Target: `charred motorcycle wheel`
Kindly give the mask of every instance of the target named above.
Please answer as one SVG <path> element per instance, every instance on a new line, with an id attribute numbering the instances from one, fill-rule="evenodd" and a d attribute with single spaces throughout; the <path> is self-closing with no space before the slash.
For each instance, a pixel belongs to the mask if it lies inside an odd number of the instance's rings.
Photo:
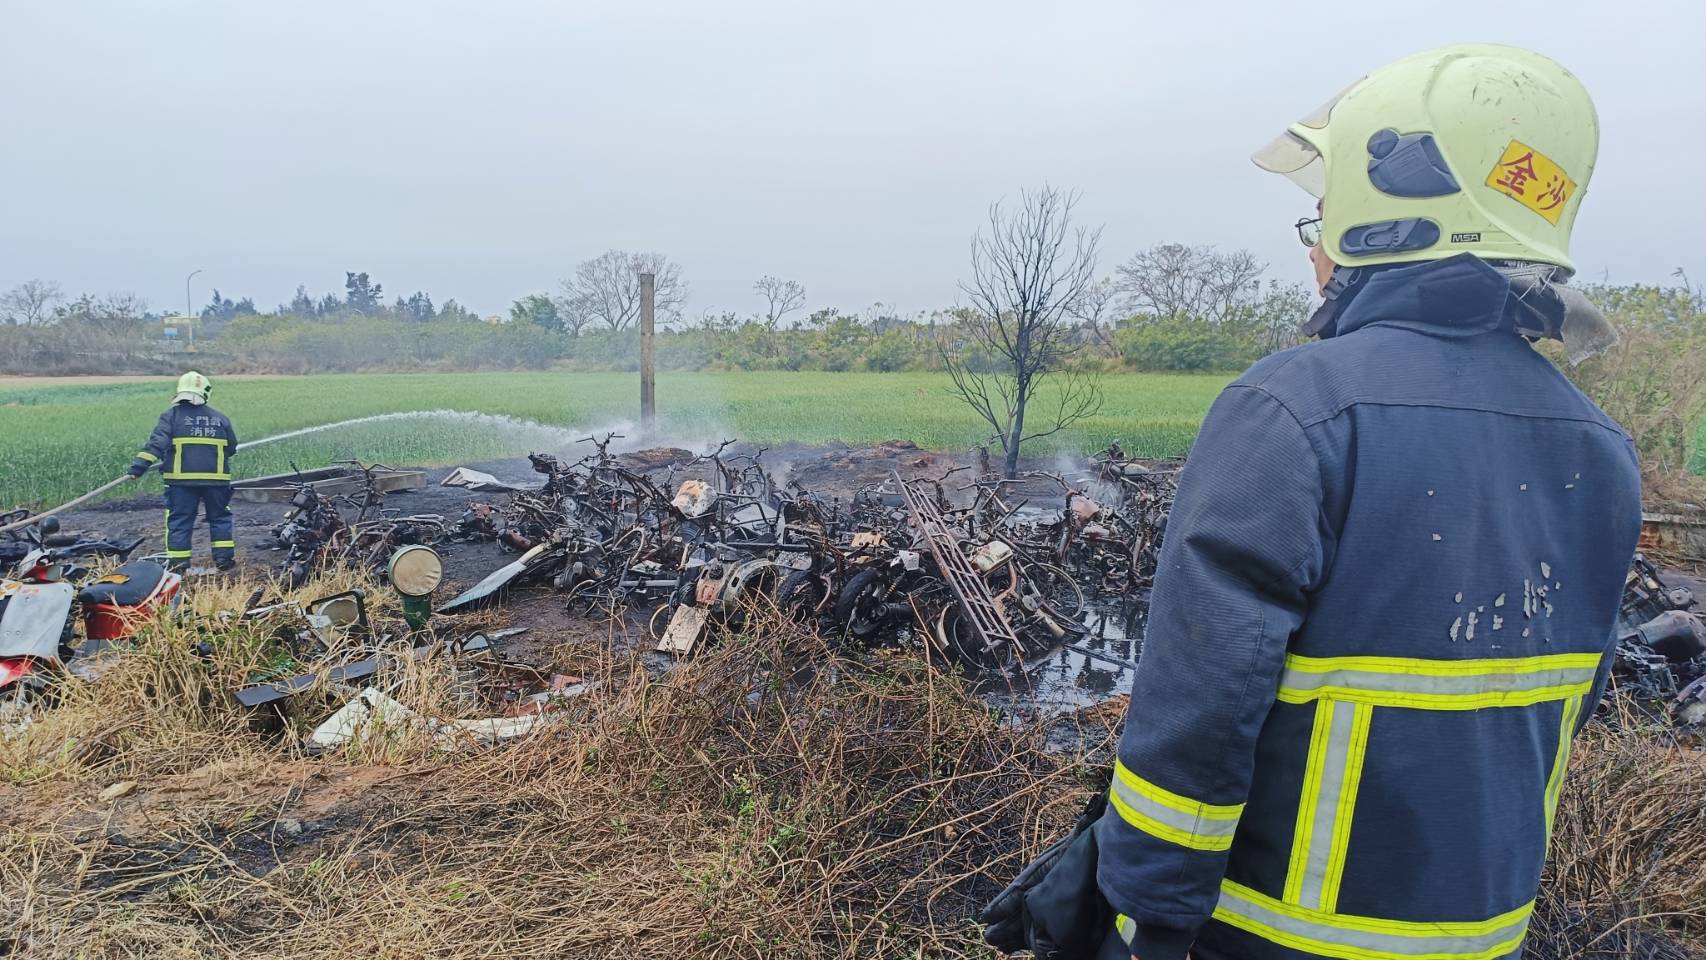
<path id="1" fill-rule="evenodd" d="M 782 579 L 776 591 L 776 604 L 783 614 L 795 623 L 810 623 L 822 613 L 829 599 L 830 593 L 829 584 L 826 578 L 805 570 L 797 570 Z"/>
<path id="2" fill-rule="evenodd" d="M 1057 616 L 1074 623 L 1081 618 L 1085 607 L 1085 595 L 1074 579 L 1067 571 L 1053 564 L 1026 564 L 1024 573 L 1040 594 L 1043 600 Z"/>
<path id="3" fill-rule="evenodd" d="M 845 625 L 845 635 L 860 646 L 869 646 L 877 637 L 888 620 L 887 603 L 890 586 L 882 570 L 869 569 L 858 572 L 850 578 L 839 594 L 833 612 L 834 621 Z"/>
<path id="4" fill-rule="evenodd" d="M 576 581 L 569 589 L 565 601 L 565 609 L 583 608 L 589 618 L 600 618 L 604 621 L 612 621 L 620 616 L 624 605 L 618 591 L 610 585 L 608 579 L 588 579 Z"/>
<path id="5" fill-rule="evenodd" d="M 947 604 L 933 623 L 932 635 L 937 648 L 954 662 L 963 666 L 972 672 L 992 672 L 1007 673 L 1017 663 L 1017 652 L 1012 645 L 1003 643 L 985 644 L 960 610 L 957 604 Z"/>

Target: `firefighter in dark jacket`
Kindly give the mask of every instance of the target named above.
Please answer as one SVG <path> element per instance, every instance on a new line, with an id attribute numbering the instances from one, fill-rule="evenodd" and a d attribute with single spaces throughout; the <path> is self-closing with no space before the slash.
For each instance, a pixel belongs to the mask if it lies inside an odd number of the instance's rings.
<path id="1" fill-rule="evenodd" d="M 205 511 L 215 565 L 221 572 L 235 567 L 230 463 L 237 450 L 237 438 L 230 419 L 207 403 L 212 387 L 207 377 L 193 371 L 184 374 L 178 381 L 172 406 L 162 414 L 146 444 L 136 454 L 128 475 L 137 479 L 157 464 L 165 481 L 166 515 L 166 551 L 170 568 L 181 572 L 189 567 L 196 513 Z"/>
<path id="2" fill-rule="evenodd" d="M 1321 202 L 1298 226 L 1326 300 L 1308 327 L 1321 340 L 1263 359 L 1225 390 L 1206 417 L 1171 511 L 1107 812 L 1096 824 L 1097 885 L 1113 909 L 1100 956 L 1146 960 L 1303 958 L 1477 960 L 1520 956 L 1573 738 L 1594 711 L 1609 671 L 1621 591 L 1640 527 L 1639 471 L 1630 437 L 1570 383 L 1534 343 L 1555 338 L 1571 363 L 1616 340 L 1605 320 L 1567 281 L 1570 232 L 1595 163 L 1599 125 L 1586 89 L 1559 64 L 1526 50 L 1475 43 L 1417 54 L 1373 72 L 1254 156 L 1260 167 L 1292 178 Z"/>

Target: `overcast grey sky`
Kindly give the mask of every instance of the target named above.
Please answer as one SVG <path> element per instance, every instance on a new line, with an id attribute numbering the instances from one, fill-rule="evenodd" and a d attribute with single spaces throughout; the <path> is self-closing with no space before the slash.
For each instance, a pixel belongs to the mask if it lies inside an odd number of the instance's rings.
<path id="1" fill-rule="evenodd" d="M 199 266 L 197 307 L 212 286 L 271 308 L 304 282 L 315 294 L 341 289 L 344 269 L 370 271 L 390 296 L 422 289 L 490 314 L 524 293 L 553 289 L 578 261 L 612 247 L 663 251 L 681 263 L 691 288 L 688 310 L 757 308 L 751 282 L 766 272 L 805 283 L 811 308 L 887 302 L 908 311 L 952 304 L 971 237 L 991 200 L 1043 182 L 1082 191 L 1081 218 L 1105 226 L 1103 270 L 1151 242 L 1177 241 L 1247 247 L 1274 264 L 1272 275 L 1303 281 L 1308 271 L 1290 225 L 1311 203 L 1292 184 L 1254 169 L 1247 154 L 1371 67 L 1415 50 L 1466 39 L 1525 44 L 1555 57 L 1581 76 L 1597 100 L 1603 128 L 1600 162 L 1576 230 L 1575 254 L 1584 276 L 1659 282 L 1679 265 L 1706 281 L 1700 226 L 1706 218 L 1706 5 L 1681 0 L 1278 3 L 736 0 L 715 3 L 294 0 L 287 2 L 0 0 L 0 183 L 0 289 L 39 276 L 73 291 L 135 291 L 157 308 L 181 307 L 184 275 Z"/>

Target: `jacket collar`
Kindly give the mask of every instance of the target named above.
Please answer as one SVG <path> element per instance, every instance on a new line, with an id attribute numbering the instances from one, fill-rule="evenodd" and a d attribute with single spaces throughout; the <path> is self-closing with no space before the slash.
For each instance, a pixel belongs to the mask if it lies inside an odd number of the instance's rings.
<path id="1" fill-rule="evenodd" d="M 1465 337 L 1483 334 L 1508 325 L 1505 320 L 1510 281 L 1487 263 L 1467 253 L 1450 258 L 1381 270 L 1374 275 L 1337 320 L 1335 335 L 1344 335 L 1365 326 L 1380 323 L 1441 337 Z"/>

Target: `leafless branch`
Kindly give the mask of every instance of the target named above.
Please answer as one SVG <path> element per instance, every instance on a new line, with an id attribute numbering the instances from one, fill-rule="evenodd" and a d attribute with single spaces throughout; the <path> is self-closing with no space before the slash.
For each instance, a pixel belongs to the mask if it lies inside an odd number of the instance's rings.
<path id="1" fill-rule="evenodd" d="M 38 278 L 25 281 L 0 296 L 0 319 L 9 325 L 37 325 L 47 322 L 51 315 L 52 307 L 65 299 L 60 286 L 52 281 L 45 281 Z"/>
<path id="2" fill-rule="evenodd" d="M 572 331 L 578 333 L 581 326 L 596 322 L 615 332 L 630 328 L 638 322 L 640 303 L 639 274 L 649 272 L 655 275 L 655 304 L 659 323 L 669 323 L 679 319 L 687 291 L 679 266 L 660 253 L 633 253 L 612 249 L 594 259 L 578 264 L 573 278 L 561 282 L 565 324 L 570 326 L 572 318 L 579 318 Z"/>
<path id="3" fill-rule="evenodd" d="M 805 288 L 794 280 L 780 280 L 772 276 L 765 275 L 755 282 L 754 290 L 766 300 L 765 320 L 768 327 L 775 329 L 786 314 L 801 309 L 805 301 Z"/>
<path id="4" fill-rule="evenodd" d="M 1223 253 L 1210 246 L 1191 247 L 1179 244 L 1161 244 L 1139 252 L 1117 268 L 1117 289 L 1131 309 L 1160 318 L 1189 318 L 1215 323 L 1223 322 L 1236 308 L 1254 298 L 1266 265 L 1244 249 Z"/>
<path id="5" fill-rule="evenodd" d="M 1071 324 L 1092 285 L 1100 232 L 1071 224 L 1076 195 L 1046 187 L 1034 192 L 1024 192 L 1015 208 L 1006 209 L 998 202 L 990 207 L 986 228 L 972 239 L 972 278 L 962 286 L 970 307 L 958 314 L 957 337 L 951 344 L 939 343 L 942 360 L 950 374 L 953 392 L 990 424 L 1003 451 L 1007 476 L 1016 476 L 1020 447 L 1025 439 L 1052 434 L 1066 425 L 1057 419 L 1041 433 L 1026 434 L 1027 405 L 1040 385 L 1078 349 Z M 1056 412 L 1079 420 L 1099 404 L 1100 390 L 1077 387 L 1068 391 L 1073 399 Z"/>

